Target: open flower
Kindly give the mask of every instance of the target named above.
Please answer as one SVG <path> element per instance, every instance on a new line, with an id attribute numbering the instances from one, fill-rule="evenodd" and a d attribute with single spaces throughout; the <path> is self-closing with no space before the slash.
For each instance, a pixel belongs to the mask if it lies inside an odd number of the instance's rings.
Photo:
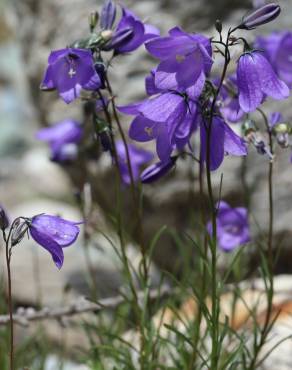
<path id="1" fill-rule="evenodd" d="M 209 39 L 199 34 L 189 34 L 185 32 L 177 26 L 169 31 L 169 37 L 158 37 L 148 41 L 145 45 L 149 53 L 160 60 L 155 76 L 155 86 L 162 89 L 172 89 L 177 90 L 181 88 L 187 88 L 195 85 L 199 91 L 199 95 L 204 87 L 205 77 L 207 73 L 209 73 L 213 62 L 211 57 L 212 53 L 211 44 Z"/>
<path id="2" fill-rule="evenodd" d="M 239 104 L 243 111 L 247 113 L 255 111 L 262 103 L 266 96 L 279 100 L 287 98 L 289 95 L 289 89 L 285 83 L 278 78 L 271 65 L 262 52 L 255 50 L 256 51 L 247 52 L 242 55 L 238 61 L 237 74 L 237 82 L 239 93 Z"/>
<path id="3" fill-rule="evenodd" d="M 128 149 L 130 160 L 133 177 L 133 180 L 136 182 L 139 178 L 140 168 L 144 165 L 152 160 L 154 156 L 152 152 L 139 148 L 132 144 L 128 144 Z M 119 162 L 119 167 L 122 179 L 125 184 L 130 184 L 131 182 L 128 165 L 126 151 L 125 146 L 122 140 L 116 141 L 116 146 L 117 154 Z"/>
<path id="4" fill-rule="evenodd" d="M 81 139 L 83 134 L 83 130 L 81 124 L 73 120 L 68 119 L 58 123 L 51 127 L 40 129 L 36 135 L 36 138 L 42 141 L 48 142 L 50 144 L 51 152 L 51 160 L 57 162 L 65 162 L 73 160 L 76 158 L 78 150 L 77 144 L 79 143 Z"/>
<path id="5" fill-rule="evenodd" d="M 82 89 L 87 90 L 97 90 L 101 85 L 101 80 L 94 67 L 92 55 L 90 50 L 71 48 L 52 51 L 48 59 L 48 66 L 41 84 L 41 89 L 48 90 L 57 89 L 60 96 L 67 104 L 79 97 Z"/>
<path id="6" fill-rule="evenodd" d="M 172 152 L 175 148 L 181 149 L 188 141 L 192 133 L 196 127 L 196 104 L 188 100 L 187 94 L 182 94 L 178 92 L 171 92 L 167 91 L 159 95 L 139 103 L 119 108 L 121 112 L 132 115 L 137 115 L 133 121 L 130 128 L 129 133 L 130 138 L 139 142 L 146 142 L 156 140 L 156 149 L 158 157 L 162 161 L 168 161 Z"/>
<path id="7" fill-rule="evenodd" d="M 66 220 L 60 217 L 45 214 L 41 214 L 32 218 L 28 225 L 29 230 L 30 234 L 35 241 L 40 245 L 46 249 L 51 255 L 56 265 L 59 269 L 63 266 L 64 258 L 63 248 L 72 245 L 76 240 L 78 236 L 80 231 L 78 225 L 83 222 L 74 222 Z"/>
<path id="8" fill-rule="evenodd" d="M 218 204 L 219 206 L 217 217 L 217 234 L 218 244 L 221 249 L 226 252 L 230 252 L 239 246 L 248 243 L 250 240 L 250 233 L 248 219 L 248 212 L 246 208 L 242 207 L 233 208 L 229 206 L 226 202 L 222 201 Z M 212 234 L 212 224 L 210 221 L 207 225 L 207 229 L 210 234 Z"/>
<path id="9" fill-rule="evenodd" d="M 274 32 L 267 36 L 261 36 L 257 38 L 255 44 L 257 48 L 264 50 L 266 56 L 273 67 L 279 78 L 283 80 L 291 89 L 292 85 L 292 31 L 281 31 L 279 32 Z"/>

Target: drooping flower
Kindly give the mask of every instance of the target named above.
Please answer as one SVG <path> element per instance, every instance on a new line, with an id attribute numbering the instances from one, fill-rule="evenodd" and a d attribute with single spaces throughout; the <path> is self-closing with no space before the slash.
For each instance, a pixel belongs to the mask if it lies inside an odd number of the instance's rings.
<path id="1" fill-rule="evenodd" d="M 247 155 L 247 147 L 245 141 L 232 130 L 224 121 L 220 116 L 214 116 L 212 123 L 211 133 L 210 140 L 210 169 L 213 171 L 219 168 L 219 167 L 223 161 L 225 155 L 242 156 Z M 208 143 L 207 138 L 207 128 L 209 123 L 202 119 L 200 123 L 201 149 L 201 160 L 206 162 L 207 158 Z"/>
<path id="2" fill-rule="evenodd" d="M 274 32 L 267 36 L 259 36 L 256 40 L 255 44 L 257 48 L 264 50 L 266 56 L 273 67 L 279 78 L 283 80 L 291 89 L 292 85 L 292 31 L 281 31 L 279 32 Z"/>
<path id="3" fill-rule="evenodd" d="M 178 157 L 176 156 L 174 157 L 169 157 L 171 158 L 167 161 L 163 162 L 158 162 L 147 167 L 141 174 L 140 178 L 142 183 L 151 183 L 157 180 L 167 174 L 175 165 L 176 161 Z"/>
<path id="4" fill-rule="evenodd" d="M 244 112 L 253 112 L 261 105 L 265 97 L 268 96 L 274 99 L 279 100 L 287 98 L 289 95 L 289 89 L 285 83 L 278 78 L 271 65 L 262 52 L 255 50 L 255 51 L 243 53 L 238 62 L 237 73 L 237 82 L 239 93 L 239 104 Z"/>
<path id="5" fill-rule="evenodd" d="M 133 176 L 133 180 L 136 182 L 139 178 L 140 170 L 141 167 L 152 160 L 155 156 L 149 151 L 139 148 L 132 144 L 127 144 L 130 160 L 131 167 Z M 118 140 L 116 143 L 117 157 L 118 155 L 120 173 L 123 181 L 127 185 L 131 183 L 131 179 L 127 160 L 126 149 L 124 144 L 122 140 Z"/>
<path id="6" fill-rule="evenodd" d="M 199 95 L 204 86 L 206 76 L 210 71 L 213 62 L 211 57 L 212 53 L 211 43 L 209 39 L 199 34 L 189 34 L 185 32 L 178 27 L 169 30 L 169 36 L 165 37 L 158 37 L 148 41 L 145 45 L 149 53 L 156 58 L 160 59 L 160 63 L 155 74 L 155 84 L 157 88 L 164 89 L 171 89 L 178 90 L 181 88 L 187 88 L 195 85 Z"/>
<path id="7" fill-rule="evenodd" d="M 29 231 L 31 236 L 36 242 L 47 250 L 51 255 L 56 265 L 59 269 L 63 266 L 64 258 L 63 248 L 72 245 L 76 240 L 80 231 L 78 226 L 83 222 L 74 222 L 66 220 L 60 217 L 45 214 L 41 214 L 32 218 L 28 224 Z"/>
<path id="8" fill-rule="evenodd" d="M 122 17 L 119 22 L 113 35 L 111 40 L 105 47 L 106 50 L 114 49 L 116 53 L 120 54 L 130 52 L 135 50 L 138 48 L 148 40 L 155 37 L 159 36 L 160 32 L 157 28 L 149 24 L 144 24 L 134 13 L 124 7 L 122 10 Z"/>
<path id="9" fill-rule="evenodd" d="M 277 4 L 273 3 L 269 3 L 260 7 L 247 16 L 243 18 L 243 19 L 242 23 L 238 26 L 238 29 L 242 29 L 249 30 L 256 28 L 256 27 L 270 22 L 274 20 L 280 14 L 281 10 L 280 6 Z"/>
<path id="10" fill-rule="evenodd" d="M 48 59 L 48 65 L 41 86 L 41 90 L 51 90 L 56 89 L 63 100 L 68 104 L 80 96 L 81 90 L 97 90 L 101 85 L 101 81 L 99 76 L 95 69 L 92 54 L 90 50 L 73 48 L 68 48 L 52 51 Z"/>
<path id="11" fill-rule="evenodd" d="M 156 149 L 158 157 L 162 161 L 168 161 L 172 152 L 175 148 L 181 149 L 188 141 L 191 135 L 196 128 L 197 124 L 196 117 L 196 104 L 191 100 L 189 100 L 187 94 L 167 91 L 157 96 L 139 103 L 119 108 L 121 112 L 136 116 L 131 125 L 129 132 L 130 139 L 140 142 L 144 142 L 156 140 Z"/>
<path id="12" fill-rule="evenodd" d="M 79 143 L 81 139 L 83 134 L 83 130 L 81 125 L 79 122 L 72 120 L 68 119 L 58 123 L 53 126 L 39 130 L 37 134 L 36 133 L 36 138 L 42 141 L 48 142 L 50 146 L 51 150 L 51 160 L 57 162 L 64 162 L 73 160 L 76 158 L 78 150 L 77 144 Z"/>
<path id="13" fill-rule="evenodd" d="M 248 212 L 246 208 L 242 207 L 232 208 L 226 202 L 222 201 L 216 206 L 219 207 L 217 217 L 217 234 L 218 244 L 221 249 L 226 252 L 230 252 L 239 246 L 247 243 L 251 240 L 250 236 L 250 232 L 248 218 Z M 207 228 L 209 234 L 212 234 L 212 223 L 208 221 Z"/>

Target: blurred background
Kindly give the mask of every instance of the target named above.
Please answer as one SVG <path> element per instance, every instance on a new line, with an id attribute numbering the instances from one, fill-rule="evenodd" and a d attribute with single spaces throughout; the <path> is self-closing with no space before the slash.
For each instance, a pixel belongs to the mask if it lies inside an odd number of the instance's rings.
<path id="1" fill-rule="evenodd" d="M 47 93 L 41 92 L 39 88 L 50 50 L 63 48 L 75 40 L 88 35 L 88 15 L 99 8 L 101 1 L 89 0 L 0 0 L 0 200 L 12 218 L 18 216 L 31 216 L 43 212 L 61 215 L 65 218 L 76 220 L 83 219 L 75 196 L 82 188 L 78 166 L 62 167 L 49 161 L 49 148 L 35 139 L 35 134 L 40 127 L 48 126 L 66 118 L 83 119 L 83 111 L 79 102 L 67 105 L 60 100 L 55 92 Z M 53 306 L 88 293 L 88 258 L 84 253 L 84 241 L 81 237 L 77 244 L 66 251 L 64 268 L 59 273 L 51 262 L 49 255 L 30 240 L 25 241 L 13 254 L 13 293 L 16 304 L 27 306 L 39 304 Z M 202 32 L 212 37 L 215 20 L 220 18 L 227 27 L 235 25 L 254 4 L 248 0 L 141 0 L 122 2 L 139 16 L 160 28 L 162 35 L 175 25 L 179 25 L 189 32 Z M 190 199 L 195 211 L 202 204 L 196 187 L 190 188 L 189 180 L 191 164 L 187 162 L 167 180 L 145 189 L 145 226 L 148 239 L 164 224 L 168 224 L 173 231 L 192 230 L 192 222 L 188 220 L 185 205 Z M 222 169 L 224 173 L 223 198 L 235 206 L 245 204 L 250 208 L 252 215 L 252 227 L 256 238 L 260 229 L 264 229 L 267 220 L 266 207 L 265 168 L 263 159 L 252 152 L 244 164 L 241 159 L 226 160 Z M 277 217 L 275 226 L 276 238 L 283 247 L 283 256 L 277 267 L 279 273 L 290 273 L 292 269 L 291 221 L 292 217 L 292 165 L 289 160 L 290 152 L 282 151 L 276 165 L 276 204 Z M 144 79 L 146 74 L 155 64 L 142 47 L 131 55 L 123 56 L 114 62 L 112 70 L 114 88 L 119 105 L 144 98 Z M 98 297 L 111 296 L 117 292 L 122 282 L 117 259 L 105 238 L 97 234 L 88 249 L 89 256 L 96 278 Z M 111 191 L 114 187 L 109 157 L 102 156 L 85 172 L 94 183 L 93 188 L 96 195 L 95 222 L 114 237 L 113 232 L 105 219 L 105 214 L 108 210 L 102 199 L 111 199 Z M 159 269 L 167 269 L 179 273 L 181 265 L 177 257 L 177 246 L 170 235 L 164 235 L 154 255 L 156 269 L 153 273 L 153 282 L 159 281 Z M 283 10 L 277 21 L 246 35 L 251 39 L 257 34 L 270 32 L 275 29 L 291 29 L 292 0 L 280 0 Z M 292 118 L 292 105 L 288 102 L 275 103 L 265 106 L 267 113 L 279 109 L 287 120 Z M 242 176 L 243 170 L 246 177 L 246 186 L 251 190 L 249 200 L 245 198 Z M 53 339 L 58 341 L 59 333 L 57 326 L 50 325 L 49 331 Z M 68 346 L 79 342 L 78 332 L 68 338 Z M 134 259 L 137 254 L 134 241 L 128 245 Z M 219 188 L 220 173 L 215 175 L 215 182 Z"/>

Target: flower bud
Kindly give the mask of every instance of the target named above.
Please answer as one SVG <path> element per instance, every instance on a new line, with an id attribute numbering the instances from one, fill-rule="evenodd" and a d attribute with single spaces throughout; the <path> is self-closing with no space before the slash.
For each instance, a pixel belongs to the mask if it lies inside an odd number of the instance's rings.
<path id="1" fill-rule="evenodd" d="M 11 237 L 11 245 L 12 247 L 16 245 L 21 242 L 21 241 L 28 230 L 28 223 L 27 221 L 23 221 L 19 219 L 15 222 L 14 221 L 14 225 Z"/>
<path id="2" fill-rule="evenodd" d="M 101 11 L 100 25 L 102 29 L 107 30 L 111 29 L 115 20 L 116 16 L 116 6 L 112 0 L 106 0 L 104 4 Z"/>
<path id="3" fill-rule="evenodd" d="M 1 230 L 5 230 L 9 225 L 9 220 L 7 215 L 5 211 L 2 207 L 1 205 L 0 207 L 0 228 Z"/>
<path id="4" fill-rule="evenodd" d="M 217 19 L 215 23 L 215 27 L 219 34 L 221 34 L 222 30 L 222 24 L 221 20 Z"/>
<path id="5" fill-rule="evenodd" d="M 92 33 L 95 28 L 98 22 L 99 17 L 99 13 L 96 11 L 94 12 L 92 12 L 89 17 L 89 24 L 90 30 Z"/>
<path id="6" fill-rule="evenodd" d="M 140 177 L 142 183 L 151 183 L 157 180 L 165 175 L 172 169 L 175 164 L 178 157 L 177 156 L 169 158 L 169 161 L 165 162 L 159 162 L 149 166 L 143 171 Z"/>
<path id="7" fill-rule="evenodd" d="M 236 28 L 250 30 L 255 28 L 256 27 L 270 22 L 276 18 L 280 13 L 281 9 L 279 5 L 274 3 L 271 3 L 261 7 L 253 12 L 249 15 L 245 17 L 244 16 L 242 23 Z"/>

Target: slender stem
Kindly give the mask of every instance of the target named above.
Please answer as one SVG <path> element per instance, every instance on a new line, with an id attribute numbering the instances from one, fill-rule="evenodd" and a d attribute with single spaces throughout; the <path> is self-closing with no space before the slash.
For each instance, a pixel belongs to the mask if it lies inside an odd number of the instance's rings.
<path id="1" fill-rule="evenodd" d="M 144 239 L 144 235 L 142 223 L 142 208 L 140 205 L 139 194 L 136 194 L 135 182 L 134 179 L 129 151 L 127 142 L 117 111 L 114 97 L 112 88 L 109 80 L 106 74 L 105 79 L 107 88 L 112 97 L 111 101 L 114 117 L 116 122 L 122 139 L 126 154 L 128 170 L 129 171 L 133 203 L 135 206 L 137 220 L 139 240 L 139 246 L 141 251 L 142 257 L 142 262 L 144 282 L 145 282 L 147 286 L 148 279 L 148 270 L 146 256 L 146 249 Z"/>
<path id="2" fill-rule="evenodd" d="M 9 312 L 10 334 L 10 344 L 9 359 L 10 365 L 9 369 L 14 370 L 14 336 L 13 317 L 12 296 L 12 292 L 11 271 L 11 251 L 9 247 L 9 238 L 6 238 L 6 235 L 4 229 L 3 232 L 3 237 L 5 244 L 6 264 L 7 268 L 8 290 L 8 306 Z"/>
<path id="3" fill-rule="evenodd" d="M 261 336 L 258 345 L 256 345 L 255 350 L 254 356 L 248 369 L 248 370 L 252 370 L 257 368 L 257 360 L 261 349 L 265 343 L 268 335 L 272 327 L 271 323 L 273 307 L 274 285 L 274 278 L 273 273 L 274 269 L 273 252 L 273 238 L 274 210 L 273 187 L 273 160 L 270 160 L 269 164 L 268 179 L 268 193 L 269 215 L 268 228 L 267 251 L 267 263 L 268 269 L 269 287 L 267 291 L 267 308 L 264 325 L 261 331 Z M 269 138 L 269 148 L 272 155 L 274 154 L 273 139 L 271 130 L 269 126 L 268 120 L 266 114 L 262 110 L 258 108 L 258 112 L 262 115 L 266 128 Z"/>
<path id="4" fill-rule="evenodd" d="M 224 54 L 225 60 L 219 84 L 213 98 L 210 111 L 210 116 L 207 127 L 207 142 L 206 165 L 206 169 L 207 187 L 211 213 L 212 225 L 212 235 L 210 243 L 211 259 L 211 288 L 212 310 L 211 314 L 212 318 L 211 331 L 212 342 L 211 355 L 211 369 L 214 370 L 218 369 L 219 363 L 219 356 L 220 352 L 219 345 L 219 314 L 220 310 L 218 293 L 217 274 L 217 224 L 216 220 L 217 216 L 217 211 L 215 207 L 214 197 L 212 185 L 211 168 L 211 141 L 213 118 L 214 118 L 217 99 L 225 78 L 230 60 L 230 55 L 228 45 L 231 32 L 229 29 L 226 41 Z"/>

